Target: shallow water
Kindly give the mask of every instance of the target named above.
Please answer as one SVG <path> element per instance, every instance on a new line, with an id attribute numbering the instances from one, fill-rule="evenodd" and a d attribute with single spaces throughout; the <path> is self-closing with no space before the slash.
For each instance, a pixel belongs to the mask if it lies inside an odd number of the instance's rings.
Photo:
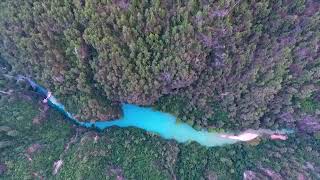
<path id="1" fill-rule="evenodd" d="M 231 144 L 239 141 L 238 140 L 227 138 L 221 137 L 221 134 L 217 133 L 210 132 L 204 131 L 198 131 L 194 129 L 189 125 L 185 123 L 177 123 L 175 117 L 167 113 L 156 111 L 151 108 L 147 107 L 140 107 L 135 105 L 129 104 L 122 104 L 123 118 L 109 121 L 104 121 L 90 122 L 90 120 L 87 122 L 79 122 L 72 114 L 68 112 L 62 104 L 61 105 L 53 95 L 48 100 L 48 104 L 58 110 L 66 116 L 71 120 L 78 125 L 83 126 L 89 128 L 94 127 L 99 129 L 103 129 L 114 126 L 123 127 L 121 128 L 130 127 L 134 127 L 142 129 L 157 134 L 166 139 L 173 139 L 177 141 L 182 143 L 192 141 L 198 142 L 201 145 L 210 147 L 213 146 L 219 146 L 227 144 Z M 36 83 L 30 79 L 21 76 L 26 79 L 36 92 L 40 93 L 41 95 L 46 96 L 49 91 Z M 281 130 L 280 132 L 284 133 L 288 133 L 287 130 Z"/>
<path id="2" fill-rule="evenodd" d="M 95 122 L 96 127 L 102 129 L 113 126 L 126 127 L 135 127 L 143 129 L 147 131 L 155 133 L 166 139 L 174 139 L 181 142 L 195 141 L 202 145 L 207 146 L 217 146 L 227 144 L 231 144 L 237 141 L 221 137 L 216 133 L 211 133 L 204 131 L 198 131 L 192 128 L 191 126 L 184 123 L 176 123 L 176 118 L 170 114 L 157 111 L 155 111 L 151 108 L 140 107 L 135 105 L 128 104 L 124 104 L 122 107 L 124 114 L 122 118 L 118 120 L 102 122 Z M 90 127 L 93 123 L 82 123 L 86 126 Z"/>
<path id="3" fill-rule="evenodd" d="M 216 133 L 211 133 L 204 131 L 198 131 L 194 129 L 189 125 L 185 123 L 176 123 L 176 118 L 170 114 L 156 111 L 151 108 L 145 107 L 140 107 L 135 105 L 129 104 L 123 104 L 122 107 L 123 113 L 123 117 L 120 119 L 110 121 L 86 122 L 80 122 L 75 119 L 72 114 L 66 111 L 64 106 L 57 101 L 53 96 L 49 100 L 52 106 L 53 105 L 74 121 L 85 127 L 95 127 L 101 129 L 103 129 L 114 126 L 123 127 L 134 127 L 142 129 L 157 134 L 166 139 L 174 139 L 177 141 L 182 143 L 190 141 L 195 141 L 202 145 L 211 147 L 212 146 L 218 146 L 226 144 L 232 144 L 238 141 L 226 138 L 221 137 Z"/>

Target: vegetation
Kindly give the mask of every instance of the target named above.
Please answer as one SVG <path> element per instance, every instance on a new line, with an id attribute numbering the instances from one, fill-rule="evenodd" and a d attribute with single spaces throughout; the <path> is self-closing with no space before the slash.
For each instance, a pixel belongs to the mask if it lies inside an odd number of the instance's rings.
<path id="1" fill-rule="evenodd" d="M 1 0 L 0 5 L 0 179 L 113 179 L 122 177 L 130 179 L 242 179 L 245 175 L 250 179 L 284 178 L 293 179 L 320 179 L 319 153 L 320 145 L 320 3 L 316 0 L 191 0 L 163 1 L 131 0 L 63 0 L 42 1 L 36 0 Z M 195 128 L 223 131 L 266 128 L 271 129 L 290 128 L 296 131 L 286 142 L 273 142 L 263 139 L 245 144 L 239 143 L 222 147 L 204 148 L 195 143 L 178 144 L 174 141 L 166 141 L 157 136 L 132 128 L 121 129 L 113 128 L 98 132 L 73 126 L 58 113 L 39 103 L 40 99 L 27 84 L 7 77 L 20 74 L 30 77 L 53 92 L 80 121 L 118 119 L 122 113 L 120 109 L 121 103 L 130 103 L 152 107 L 175 115 L 178 119 L 191 125 Z M 58 164 L 60 159 L 63 165 L 54 173 L 54 163 Z"/>
<path id="2" fill-rule="evenodd" d="M 299 134 L 290 136 L 289 141 L 277 142 L 263 139 L 258 145 L 244 144 L 240 143 L 221 147 L 207 148 L 194 143 L 184 144 L 178 144 L 173 140 L 169 141 L 135 128 L 111 128 L 101 132 L 96 132 L 73 126 L 66 121 L 57 112 L 49 110 L 45 119 L 38 124 L 33 120 L 41 113 L 39 105 L 31 101 L 17 100 L 0 107 L 0 128 L 1 142 L 11 142 L 0 149 L 0 164 L 6 166 L 6 171 L 0 175 L 4 179 L 53 179 L 115 179 L 121 177 L 128 179 L 148 179 L 152 178 L 163 179 L 208 179 L 212 178 L 225 179 L 243 179 L 243 173 L 249 171 L 254 172 L 256 177 L 268 178 L 272 175 L 292 179 L 303 176 L 307 179 L 318 179 L 320 174 L 320 139 L 316 139 L 307 135 Z M 56 175 L 53 175 L 53 165 L 57 160 L 62 160 L 63 164 Z M 19 133 L 13 136 L 8 133 L 14 130 Z M 272 173 L 267 175 L 267 169 Z"/>
<path id="3" fill-rule="evenodd" d="M 129 1 L 60 1 L 56 0 L 44 2 L 35 0 L 21 1 L 4 0 L 0 4 L 0 52 L 3 59 L 12 66 L 12 74 L 23 74 L 31 77 L 50 89 L 59 97 L 66 96 L 80 107 L 74 112 L 82 120 L 114 119 L 120 116 L 119 106 L 122 102 L 143 105 L 153 105 L 159 109 L 173 113 L 181 120 L 198 127 L 211 127 L 227 129 L 263 128 L 277 128 L 286 126 L 289 122 L 280 117 L 288 113 L 296 119 L 288 124 L 292 127 L 301 116 L 300 107 L 292 100 L 309 98 L 314 94 L 319 94 L 319 70 L 320 66 L 318 42 L 320 25 L 319 2 L 313 0 L 229 1 L 194 0 L 190 1 L 149 1 L 139 0 Z M 223 111 L 219 111 L 215 107 L 220 107 Z M 304 109 L 308 104 L 302 103 Z"/>

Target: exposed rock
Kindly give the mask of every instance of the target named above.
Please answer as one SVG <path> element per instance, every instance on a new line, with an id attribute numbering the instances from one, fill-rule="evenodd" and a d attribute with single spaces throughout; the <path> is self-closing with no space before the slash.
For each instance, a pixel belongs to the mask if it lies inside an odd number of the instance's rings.
<path id="1" fill-rule="evenodd" d="M 268 176 L 269 177 L 273 180 L 283 180 L 282 176 L 278 173 L 268 168 L 261 168 L 262 171 L 264 175 Z"/>
<path id="2" fill-rule="evenodd" d="M 287 140 L 288 137 L 285 135 L 277 134 L 273 134 L 269 137 L 273 140 Z"/>
<path id="3" fill-rule="evenodd" d="M 64 152 L 67 152 L 69 150 L 70 146 L 71 145 L 75 143 L 78 139 L 78 133 L 79 135 L 78 128 L 75 135 L 71 137 L 70 141 L 65 145 Z"/>
<path id="4" fill-rule="evenodd" d="M 98 143 L 97 142 L 99 138 L 98 134 L 97 133 L 94 137 L 94 143 Z"/>
<path id="5" fill-rule="evenodd" d="M 246 180 L 253 180 L 257 179 L 257 176 L 255 172 L 249 170 L 245 170 L 247 171 L 244 171 L 243 175 L 243 179 Z"/>
<path id="6" fill-rule="evenodd" d="M 220 135 L 221 137 L 226 138 L 238 140 L 243 141 L 251 141 L 260 136 L 258 135 L 260 134 L 248 132 L 245 132 L 241 134 L 236 136 L 232 135 L 228 135 L 224 134 Z"/>
<path id="7" fill-rule="evenodd" d="M 53 169 L 53 175 L 56 175 L 63 164 L 63 162 L 60 158 L 60 160 L 54 162 Z"/>
<path id="8" fill-rule="evenodd" d="M 40 144 L 36 143 L 31 145 L 27 148 L 26 152 L 27 152 L 25 155 L 30 162 L 33 161 L 32 156 L 32 154 L 38 151 L 42 146 Z"/>
<path id="9" fill-rule="evenodd" d="M 39 150 L 41 147 L 41 145 L 37 143 L 33 144 L 32 145 L 28 147 L 27 152 L 27 153 L 31 155 L 32 154 Z"/>
<path id="10" fill-rule="evenodd" d="M 34 179 L 38 179 L 43 180 L 45 178 L 40 175 L 38 174 L 40 173 L 34 172 L 32 174 L 34 178 Z"/>

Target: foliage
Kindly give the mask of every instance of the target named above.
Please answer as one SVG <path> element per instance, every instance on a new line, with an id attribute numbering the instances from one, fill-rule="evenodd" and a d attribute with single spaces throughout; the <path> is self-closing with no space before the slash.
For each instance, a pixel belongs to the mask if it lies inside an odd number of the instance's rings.
<path id="1" fill-rule="evenodd" d="M 38 105 L 28 101 L 17 100 L 0 108 L 0 130 L 1 140 L 13 142 L 10 146 L 1 149 L 0 163 L 5 165 L 7 169 L 0 178 L 9 179 L 35 179 L 39 178 L 50 179 L 115 179 L 121 177 L 128 179 L 207 179 L 211 178 L 226 179 L 242 179 L 244 172 L 248 170 L 255 172 L 257 177 L 270 178 L 264 171 L 268 170 L 283 178 L 296 179 L 299 175 L 309 179 L 318 179 L 320 171 L 320 140 L 301 134 L 293 135 L 286 141 L 276 142 L 263 139 L 258 145 L 243 144 L 239 143 L 220 147 L 206 148 L 195 143 L 183 144 L 177 144 L 174 140 L 169 141 L 135 128 L 111 128 L 101 132 L 96 132 L 70 126 L 58 113 L 50 110 L 45 121 L 38 124 L 32 123 L 33 118 L 40 113 Z M 53 165 L 57 160 L 63 160 L 63 165 L 56 175 L 52 175 Z M 13 130 L 19 131 L 19 137 L 6 136 L 6 132 Z"/>
<path id="2" fill-rule="evenodd" d="M 82 108 L 75 111 L 82 120 L 95 119 L 112 119 L 120 116 L 119 105 L 123 102 L 144 105 L 155 105 L 158 109 L 174 113 L 180 119 L 197 127 L 212 127 L 228 129 L 238 129 L 266 127 L 277 128 L 288 123 L 280 117 L 286 112 L 299 117 L 299 108 L 292 102 L 294 98 L 308 98 L 313 93 L 319 93 L 320 66 L 318 41 L 320 25 L 319 2 L 311 0 L 305 1 L 213 1 L 145 1 L 141 0 L 129 1 L 55 1 L 42 2 L 31 0 L 27 1 L 2 1 L 0 5 L 1 12 L 0 25 L 0 51 L 2 59 L 6 59 L 13 68 L 12 73 L 21 73 L 30 76 L 50 89 L 58 96 L 67 95 Z M 222 111 L 216 111 L 216 103 Z M 102 110 L 107 105 L 108 110 Z"/>
<path id="3" fill-rule="evenodd" d="M 300 104 L 302 111 L 309 113 L 313 113 L 320 110 L 320 103 L 314 98 L 306 98 L 302 100 Z"/>

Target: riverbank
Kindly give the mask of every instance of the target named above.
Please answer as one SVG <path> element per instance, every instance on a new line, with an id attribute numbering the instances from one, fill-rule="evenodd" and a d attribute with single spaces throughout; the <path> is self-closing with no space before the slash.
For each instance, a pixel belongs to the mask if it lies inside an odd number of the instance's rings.
<path id="1" fill-rule="evenodd" d="M 26 80 L 34 90 L 43 96 L 48 104 L 52 107 L 56 109 L 74 123 L 81 126 L 89 128 L 95 128 L 101 130 L 112 126 L 125 127 L 134 127 L 146 130 L 146 131 L 157 134 L 166 139 L 173 139 L 181 143 L 193 141 L 197 142 L 202 145 L 210 147 L 214 146 L 218 146 L 235 143 L 239 141 L 250 141 L 260 136 L 260 134 L 254 131 L 248 132 L 243 133 L 237 136 L 228 134 L 221 134 L 212 132 L 202 131 L 198 131 L 193 128 L 187 124 L 183 123 L 176 123 L 176 118 L 170 114 L 158 111 L 153 110 L 152 108 L 144 107 L 140 107 L 135 105 L 129 104 L 122 104 L 123 118 L 117 119 L 110 121 L 92 120 L 94 121 L 81 122 L 75 118 L 73 114 L 67 111 L 63 104 L 59 103 L 52 93 L 46 89 L 30 79 L 22 76 L 18 76 L 17 80 Z M 273 131 L 269 131 L 270 134 Z"/>
<path id="2" fill-rule="evenodd" d="M 299 173 L 310 179 L 318 179 L 314 174 L 319 166 L 319 141 L 308 136 L 292 134 L 288 140 L 280 143 L 269 140 L 265 138 L 261 138 L 258 146 L 248 143 L 240 143 L 208 148 L 195 142 L 185 143 L 179 143 L 175 140 L 166 140 L 160 136 L 149 133 L 141 129 L 131 127 L 125 128 L 107 128 L 102 131 L 98 132 L 72 125 L 57 111 L 52 108 L 48 109 L 47 117 L 39 124 L 32 123 L 32 119 L 38 116 L 41 112 L 41 105 L 34 100 L 32 101 L 19 98 L 15 101 L 5 102 L 0 108 L 0 122 L 21 134 L 15 138 L 10 137 L 11 146 L 1 149 L 0 164 L 5 166 L 7 170 L 1 178 L 8 179 L 17 178 L 21 179 L 26 178 L 30 179 L 40 177 L 47 179 L 65 179 L 69 177 L 81 177 L 87 179 L 113 177 L 120 174 L 126 179 L 161 177 L 163 179 L 183 178 L 188 179 L 208 179 L 214 177 L 221 179 L 237 179 L 242 177 L 245 171 L 252 170 L 258 178 L 263 175 L 259 170 L 252 167 L 269 169 L 286 178 L 294 179 Z M 31 155 L 32 163 L 23 155 L 35 144 L 39 144 L 41 148 Z M 55 176 L 53 174 L 53 164 L 59 160 L 63 160 L 63 164 Z M 76 141 L 70 145 L 68 151 L 64 151 L 72 139 L 76 134 L 77 130 L 81 130 Z M 313 166 L 315 170 L 307 169 Z"/>

